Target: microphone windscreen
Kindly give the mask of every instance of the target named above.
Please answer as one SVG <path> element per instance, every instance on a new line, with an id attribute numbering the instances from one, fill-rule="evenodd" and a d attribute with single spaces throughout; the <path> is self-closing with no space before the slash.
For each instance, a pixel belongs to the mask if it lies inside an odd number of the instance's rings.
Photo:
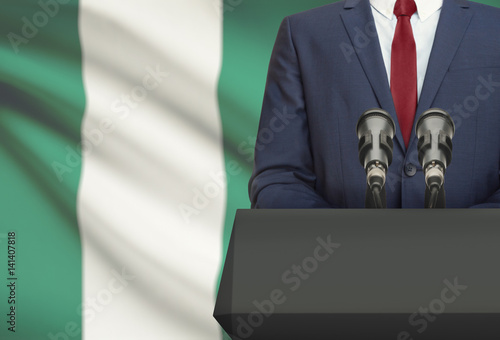
<path id="1" fill-rule="evenodd" d="M 392 162 L 393 140 L 396 130 L 394 121 L 387 111 L 380 109 L 373 109 L 365 111 L 358 120 L 356 128 L 356 132 L 359 139 L 358 149 L 360 162 L 366 170 L 371 163 L 379 162 L 387 169 Z"/>
<path id="2" fill-rule="evenodd" d="M 416 135 L 418 139 L 418 144 L 419 160 L 424 170 L 431 162 L 436 162 L 445 169 L 451 163 L 452 153 L 452 139 L 455 133 L 455 126 L 452 118 L 445 110 L 434 108 L 426 111 L 418 118 L 416 125 Z"/>

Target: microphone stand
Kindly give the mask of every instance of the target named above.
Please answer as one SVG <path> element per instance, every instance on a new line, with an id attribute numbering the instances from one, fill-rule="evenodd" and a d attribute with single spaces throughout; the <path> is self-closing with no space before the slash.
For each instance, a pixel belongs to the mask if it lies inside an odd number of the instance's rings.
<path id="1" fill-rule="evenodd" d="M 433 209 L 434 208 L 446 208 L 446 202 L 444 184 L 444 175 L 443 166 L 434 161 L 426 167 L 425 176 L 426 185 L 425 198 L 425 208 Z"/>
<path id="2" fill-rule="evenodd" d="M 446 208 L 446 203 L 445 190 L 443 186 L 440 190 L 433 186 L 432 190 L 427 187 L 425 193 L 425 208 L 427 208 L 434 209 L 432 208 L 442 209 Z"/>
<path id="3" fill-rule="evenodd" d="M 373 190 L 367 185 L 367 187 L 365 197 L 365 208 L 372 209 L 386 209 L 387 207 L 385 186 L 384 186 L 381 191 L 378 187 Z"/>
<path id="4" fill-rule="evenodd" d="M 387 209 L 386 197 L 385 184 L 386 171 L 384 167 L 377 161 L 368 167 L 367 176 L 367 187 L 365 195 L 365 208 Z"/>

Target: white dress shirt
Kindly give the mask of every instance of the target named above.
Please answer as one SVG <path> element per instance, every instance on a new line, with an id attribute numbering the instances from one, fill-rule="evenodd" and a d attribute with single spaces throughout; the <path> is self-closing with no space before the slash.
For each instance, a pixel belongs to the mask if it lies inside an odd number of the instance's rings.
<path id="1" fill-rule="evenodd" d="M 418 99 L 420 97 L 433 44 L 443 2 L 443 0 L 415 0 L 417 8 L 417 12 L 411 17 L 411 23 L 415 40 L 417 53 L 417 79 Z M 392 43 L 397 23 L 397 17 L 393 14 L 396 0 L 370 0 L 373 14 L 389 82 L 390 84 L 391 70 L 391 55 Z"/>

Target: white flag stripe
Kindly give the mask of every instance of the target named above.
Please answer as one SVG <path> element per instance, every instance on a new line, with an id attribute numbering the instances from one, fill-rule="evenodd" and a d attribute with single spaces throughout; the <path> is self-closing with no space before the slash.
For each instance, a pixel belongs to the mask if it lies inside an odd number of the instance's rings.
<path id="1" fill-rule="evenodd" d="M 222 257 L 222 234 L 226 195 L 223 189 L 189 225 L 179 211 L 179 203 L 191 204 L 195 189 L 213 181 L 209 174 L 224 171 L 221 127 L 217 99 L 217 85 L 221 61 L 222 18 L 213 1 L 195 0 L 100 1 L 96 0 L 80 0 L 80 33 L 83 55 L 83 68 L 87 105 L 81 132 L 88 148 L 84 156 L 78 203 L 78 213 L 83 249 L 84 291 L 84 339 L 176 339 L 221 339 L 220 331 L 212 315 L 215 299 L 215 290 Z M 133 277 L 117 290 L 117 276 L 123 269 Z"/>

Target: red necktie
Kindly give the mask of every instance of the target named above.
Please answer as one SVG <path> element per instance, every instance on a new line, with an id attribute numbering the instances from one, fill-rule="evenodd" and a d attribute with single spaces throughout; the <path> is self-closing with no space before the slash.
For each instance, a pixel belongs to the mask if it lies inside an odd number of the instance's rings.
<path id="1" fill-rule="evenodd" d="M 406 147 L 408 147 L 409 142 L 417 105 L 418 96 L 417 89 L 417 70 L 416 47 L 410 20 L 412 15 L 418 10 L 414 0 L 397 0 L 394 10 L 394 13 L 398 19 L 395 33 L 392 45 L 391 66 L 391 90 L 400 127 Z"/>

